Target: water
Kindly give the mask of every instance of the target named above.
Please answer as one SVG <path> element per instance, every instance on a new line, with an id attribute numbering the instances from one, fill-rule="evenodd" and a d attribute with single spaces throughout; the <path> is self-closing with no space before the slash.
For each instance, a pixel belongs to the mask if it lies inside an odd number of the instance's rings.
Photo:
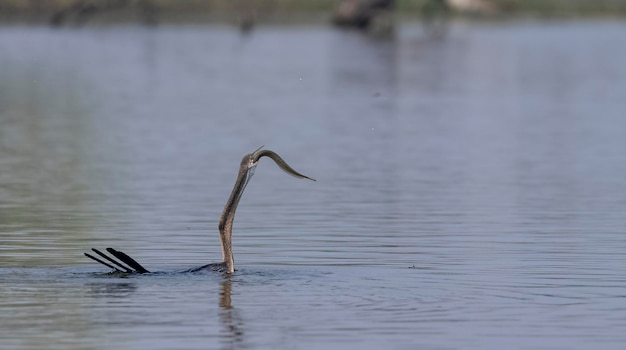
<path id="1" fill-rule="evenodd" d="M 429 37 L 418 24 L 404 24 L 393 39 L 374 38 L 321 26 L 261 27 L 247 37 L 228 27 L 193 25 L 146 27 L 124 26 L 53 30 L 44 27 L 4 26 L 0 32 L 0 348 L 129 349 L 317 349 L 321 348 L 404 349 L 588 349 L 622 349 L 626 341 L 626 152 L 626 47 L 623 43 L 626 26 L 620 22 L 508 22 L 502 23 L 454 23 L 444 38 Z M 177 270 L 220 260 L 217 221 L 232 186 L 241 156 L 262 145 L 281 154 L 296 170 L 319 180 L 315 183 L 290 177 L 263 158 L 238 209 L 234 232 L 236 272 L 231 278 L 208 273 L 180 274 Z M 81 255 L 91 247 L 123 249 L 157 274 L 134 276 L 111 275 Z"/>

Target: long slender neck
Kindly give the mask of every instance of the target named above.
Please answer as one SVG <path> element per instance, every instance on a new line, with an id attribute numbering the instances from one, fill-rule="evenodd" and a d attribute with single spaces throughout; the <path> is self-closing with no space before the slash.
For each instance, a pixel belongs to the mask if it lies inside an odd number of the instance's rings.
<path id="1" fill-rule="evenodd" d="M 248 182 L 248 169 L 243 162 L 242 162 L 236 182 L 229 198 L 220 217 L 219 224 L 220 239 L 221 243 L 223 260 L 226 272 L 230 273 L 234 273 L 234 261 L 232 249 L 232 228 L 236 210 L 240 199 Z"/>

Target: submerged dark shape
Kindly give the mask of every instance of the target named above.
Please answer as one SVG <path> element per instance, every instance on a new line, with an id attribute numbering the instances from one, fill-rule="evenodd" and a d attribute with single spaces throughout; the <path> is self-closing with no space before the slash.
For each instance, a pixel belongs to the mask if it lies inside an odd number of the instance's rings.
<path id="1" fill-rule="evenodd" d="M 75 0 L 71 2 L 66 1 L 67 4 L 63 6 L 58 10 L 53 13 L 49 20 L 50 25 L 58 27 L 68 24 L 76 26 L 82 25 L 94 17 L 99 14 L 119 12 L 124 10 L 133 9 L 138 12 L 144 24 L 149 25 L 156 25 L 159 10 L 153 0 L 99 0 L 95 1 L 91 0 Z"/>
<path id="2" fill-rule="evenodd" d="M 260 147 L 252 153 L 248 154 L 243 157 L 234 187 L 221 215 L 219 222 L 219 229 L 223 262 L 210 264 L 188 270 L 189 272 L 199 271 L 204 269 L 228 273 L 234 273 L 234 261 L 232 249 L 232 229 L 236 210 L 245 188 L 253 174 L 259 160 L 263 157 L 267 157 L 273 160 L 282 170 L 291 175 L 298 178 L 303 178 L 315 181 L 315 180 L 296 171 L 292 168 L 275 152 L 268 150 L 264 150 Z M 150 272 L 135 260 L 123 252 L 110 248 L 105 249 L 114 257 L 110 257 L 98 250 L 92 248 L 92 251 L 104 259 L 101 259 L 88 253 L 84 253 L 84 255 L 112 269 L 117 272 L 138 273 L 146 273 Z"/>
<path id="3" fill-rule="evenodd" d="M 367 29 L 376 18 L 392 10 L 394 6 L 394 0 L 341 0 L 333 15 L 333 23 L 338 26 L 349 27 L 354 27 L 362 29 Z"/>

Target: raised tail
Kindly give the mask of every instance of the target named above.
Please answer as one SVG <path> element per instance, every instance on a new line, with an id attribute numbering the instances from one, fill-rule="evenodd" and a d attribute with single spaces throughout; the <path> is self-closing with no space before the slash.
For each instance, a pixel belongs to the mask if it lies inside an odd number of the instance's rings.
<path id="1" fill-rule="evenodd" d="M 107 248 L 106 251 L 113 255 L 113 258 L 98 250 L 92 247 L 92 251 L 104 259 L 108 261 L 107 262 L 99 258 L 88 253 L 84 253 L 84 255 L 93 260 L 112 269 L 117 272 L 136 273 L 148 273 L 150 272 L 135 260 L 126 254 L 120 251 L 116 250 L 112 248 Z M 110 262 L 111 264 L 107 263 Z"/>

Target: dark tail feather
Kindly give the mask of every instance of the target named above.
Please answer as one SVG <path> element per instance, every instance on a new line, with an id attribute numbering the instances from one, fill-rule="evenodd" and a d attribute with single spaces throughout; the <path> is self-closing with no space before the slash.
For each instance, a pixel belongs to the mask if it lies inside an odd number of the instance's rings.
<path id="1" fill-rule="evenodd" d="M 110 268 L 116 271 L 117 272 L 121 272 L 121 270 L 120 270 L 114 266 L 107 263 L 93 256 L 88 253 L 84 253 L 84 255 L 93 260 Z"/>
<path id="2" fill-rule="evenodd" d="M 116 258 L 120 261 L 118 261 L 102 252 L 92 247 L 92 251 L 106 260 L 103 260 L 99 258 L 88 253 L 84 253 L 84 255 L 97 262 L 114 270 L 115 271 L 119 272 L 134 273 L 132 272 L 141 273 L 149 273 L 149 271 L 131 257 L 124 253 L 116 250 L 112 248 L 105 249 Z M 126 266 L 121 263 L 123 263 L 129 266 Z M 107 263 L 110 262 L 111 264 Z"/>
<path id="3" fill-rule="evenodd" d="M 146 269 L 140 264 L 135 260 L 126 254 L 120 251 L 118 251 L 112 248 L 107 248 L 106 250 L 120 260 L 135 270 L 136 272 L 141 273 L 147 273 L 150 272 Z"/>
<path id="4" fill-rule="evenodd" d="M 121 264 L 120 262 L 116 261 L 95 248 L 92 248 L 92 251 L 96 253 L 100 256 L 109 261 L 115 265 L 119 267 L 124 270 L 124 271 L 130 273 L 134 270 Z"/>

